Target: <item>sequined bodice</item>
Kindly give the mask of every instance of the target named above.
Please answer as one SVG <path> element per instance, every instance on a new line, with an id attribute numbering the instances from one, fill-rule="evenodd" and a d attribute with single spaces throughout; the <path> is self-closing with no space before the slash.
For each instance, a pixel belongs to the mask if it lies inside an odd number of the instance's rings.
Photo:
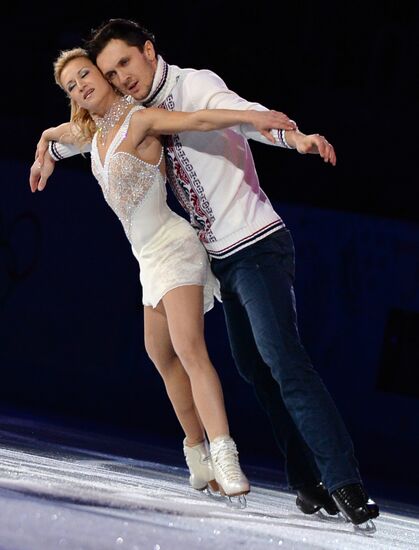
<path id="1" fill-rule="evenodd" d="M 163 155 L 163 149 L 159 162 L 155 165 L 147 163 L 129 152 L 118 150 L 127 134 L 130 120 L 133 113 L 143 107 L 134 106 L 127 115 L 123 123 L 109 147 L 102 166 L 97 146 L 97 134 L 95 134 L 92 144 L 92 171 L 101 186 L 105 199 L 120 219 L 129 240 L 137 249 L 147 243 L 171 214 L 166 202 L 166 194 L 165 181 L 159 168 Z"/>

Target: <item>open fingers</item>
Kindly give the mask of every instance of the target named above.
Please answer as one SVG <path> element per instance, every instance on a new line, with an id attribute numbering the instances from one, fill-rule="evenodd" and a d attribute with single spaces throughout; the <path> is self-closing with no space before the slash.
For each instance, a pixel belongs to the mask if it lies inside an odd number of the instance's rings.
<path id="1" fill-rule="evenodd" d="M 37 160 L 36 162 L 31 166 L 29 182 L 31 191 L 34 192 L 38 189 L 38 185 L 41 177 L 41 167 Z"/>
<path id="2" fill-rule="evenodd" d="M 48 179 L 41 175 L 37 188 L 39 192 L 40 191 L 44 190 L 45 187 Z"/>
<path id="3" fill-rule="evenodd" d="M 37 147 L 37 154 L 38 152 L 37 158 L 41 165 L 43 165 L 44 159 L 44 157 L 48 149 L 48 143 L 47 143 L 44 141 L 43 141 L 39 143 Z"/>
<path id="4" fill-rule="evenodd" d="M 332 145 L 327 141 L 325 137 L 317 134 L 315 138 L 315 142 L 319 153 L 325 162 L 330 162 L 334 167 L 336 164 L 336 154 Z"/>
<path id="5" fill-rule="evenodd" d="M 272 116 L 273 123 L 275 128 L 278 128 L 288 130 L 296 130 L 297 128 L 295 121 L 291 120 L 288 116 L 281 112 L 275 111 L 276 110 L 271 110 L 270 112 Z"/>
<path id="6" fill-rule="evenodd" d="M 323 155 L 322 155 L 325 162 L 329 162 L 330 163 L 334 166 L 336 163 L 336 155 L 333 146 L 324 138 L 323 137 L 324 148 Z"/>

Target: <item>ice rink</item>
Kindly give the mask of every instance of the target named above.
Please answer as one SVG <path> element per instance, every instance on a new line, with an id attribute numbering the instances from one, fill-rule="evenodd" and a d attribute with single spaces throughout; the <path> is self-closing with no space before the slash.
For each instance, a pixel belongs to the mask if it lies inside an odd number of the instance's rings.
<path id="1" fill-rule="evenodd" d="M 336 518 L 322 519 L 317 516 L 305 516 L 295 507 L 295 496 L 263 481 L 252 480 L 252 490 L 248 497 L 246 510 L 234 508 L 226 499 L 198 492 L 189 487 L 187 468 L 171 465 L 170 452 L 144 445 L 144 460 L 95 451 L 96 435 L 44 425 L 29 419 L 0 416 L 0 550 L 92 550 L 123 549 L 138 550 L 249 549 L 253 550 L 286 549 L 392 550 L 397 549 L 413 550 L 419 548 L 419 510 L 408 504 L 381 502 L 381 516 L 374 522 L 378 531 L 370 536 L 356 532 L 352 525 Z"/>

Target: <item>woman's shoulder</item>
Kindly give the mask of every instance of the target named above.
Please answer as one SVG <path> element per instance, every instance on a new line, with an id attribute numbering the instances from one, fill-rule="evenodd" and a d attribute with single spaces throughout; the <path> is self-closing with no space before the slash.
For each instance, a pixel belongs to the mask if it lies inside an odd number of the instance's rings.
<path id="1" fill-rule="evenodd" d="M 163 110 L 156 108 L 146 108 L 142 107 L 132 112 L 125 136 L 135 149 L 145 140 L 149 143 L 157 138 L 150 132 L 150 128 L 152 127 L 156 112 L 160 112 Z"/>
<path id="2" fill-rule="evenodd" d="M 132 113 L 131 120 L 131 124 L 136 128 L 143 127 L 149 127 L 151 122 L 155 119 L 156 114 L 160 114 L 163 110 L 161 108 L 151 107 L 146 108 L 139 105 L 137 109 Z"/>

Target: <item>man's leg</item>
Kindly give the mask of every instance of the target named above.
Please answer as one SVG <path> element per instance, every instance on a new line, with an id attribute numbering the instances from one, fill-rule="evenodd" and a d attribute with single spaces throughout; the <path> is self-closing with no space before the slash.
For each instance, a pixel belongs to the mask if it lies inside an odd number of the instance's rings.
<path id="1" fill-rule="evenodd" d="M 272 376 L 269 368 L 263 361 L 257 348 L 245 308 L 241 305 L 236 295 L 225 291 L 221 281 L 222 291 L 222 297 L 229 339 L 233 357 L 237 368 L 240 374 L 248 383 L 252 385 L 258 401 L 269 417 L 276 442 L 285 459 L 285 470 L 289 487 L 295 490 L 304 487 L 317 485 L 320 480 L 320 474 L 314 460 L 311 452 L 299 434 L 283 402 L 279 386 Z"/>
<path id="2" fill-rule="evenodd" d="M 300 342 L 297 325 L 293 280 L 294 274 L 294 249 L 289 231 L 281 230 L 231 257 L 213 263 L 214 272 L 225 285 L 239 297 L 241 305 L 246 309 L 256 344 L 264 363 L 268 365 L 274 378 L 279 385 L 284 403 L 299 432 L 313 454 L 323 482 L 330 492 L 348 484 L 361 482 L 351 439 L 333 401 Z"/>

